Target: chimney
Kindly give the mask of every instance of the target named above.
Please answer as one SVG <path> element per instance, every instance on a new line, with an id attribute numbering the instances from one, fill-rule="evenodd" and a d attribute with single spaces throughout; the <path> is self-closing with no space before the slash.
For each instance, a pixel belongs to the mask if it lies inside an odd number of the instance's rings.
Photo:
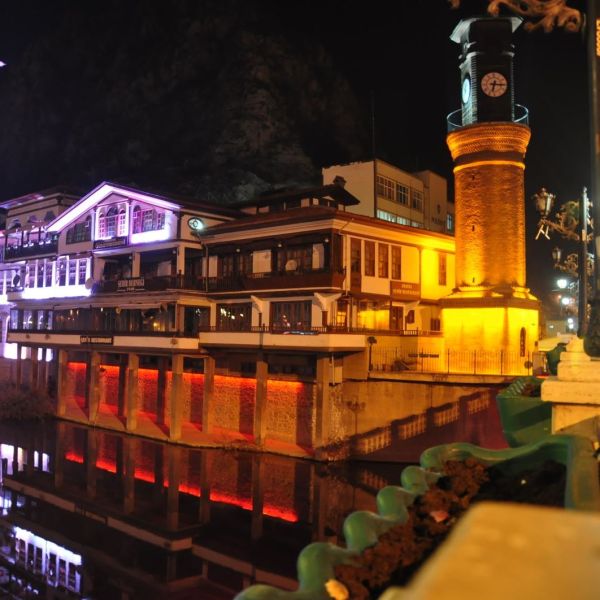
<path id="1" fill-rule="evenodd" d="M 334 184 L 339 186 L 343 188 L 345 187 L 346 181 L 342 176 L 337 175 L 334 179 L 333 182 Z"/>

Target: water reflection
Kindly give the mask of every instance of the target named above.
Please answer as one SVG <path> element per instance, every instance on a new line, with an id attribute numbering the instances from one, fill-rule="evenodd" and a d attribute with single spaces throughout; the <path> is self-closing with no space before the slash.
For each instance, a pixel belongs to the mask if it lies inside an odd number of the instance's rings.
<path id="1" fill-rule="evenodd" d="M 402 465 L 377 464 L 327 465 L 270 455 L 261 455 L 235 451 L 189 449 L 65 423 L 49 423 L 18 427 L 0 425 L 0 452 L 4 477 L 0 498 L 2 510 L 0 521 L 0 587 L 18 598 L 182 598 L 228 599 L 252 582 L 265 582 L 294 590 L 295 565 L 298 552 L 312 540 L 328 540 L 338 544 L 344 517 L 353 510 L 375 508 L 375 494 L 384 484 L 398 483 Z"/>

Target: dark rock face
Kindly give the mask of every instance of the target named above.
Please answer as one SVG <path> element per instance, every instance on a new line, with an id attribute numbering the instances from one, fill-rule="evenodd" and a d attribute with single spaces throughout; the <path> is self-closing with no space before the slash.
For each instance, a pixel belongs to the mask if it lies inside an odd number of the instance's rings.
<path id="1" fill-rule="evenodd" d="M 366 118 L 358 119 L 359 107 L 347 82 L 337 72 L 325 50 L 296 33 L 282 31 L 260 0 L 166 0 L 59 2 L 51 25 L 45 28 L 28 49 L 0 75 L 0 158 L 5 195 L 27 192 L 60 183 L 76 184 L 88 189 L 102 180 L 114 180 L 144 188 L 176 192 L 221 203 L 245 199 L 272 186 L 317 183 L 321 164 L 362 159 L 368 138 Z"/>

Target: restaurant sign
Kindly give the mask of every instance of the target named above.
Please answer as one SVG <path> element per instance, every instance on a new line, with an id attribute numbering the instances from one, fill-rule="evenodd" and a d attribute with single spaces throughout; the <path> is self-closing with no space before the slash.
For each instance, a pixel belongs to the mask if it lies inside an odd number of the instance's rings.
<path id="1" fill-rule="evenodd" d="M 392 300 L 407 301 L 412 301 L 419 300 L 421 296 L 420 284 L 400 281 L 390 281 L 390 295 Z"/>
<path id="2" fill-rule="evenodd" d="M 145 281 L 144 277 L 138 277 L 136 278 L 121 279 L 117 281 L 117 291 L 121 292 L 143 290 L 145 289 Z"/>
<path id="3" fill-rule="evenodd" d="M 80 344 L 110 345 L 113 345 L 114 341 L 113 336 L 106 336 L 84 335 L 80 335 Z"/>
<path id="4" fill-rule="evenodd" d="M 127 236 L 121 236 L 123 237 L 118 237 L 110 239 L 102 240 L 98 240 L 94 242 L 94 249 L 108 249 L 117 247 L 121 247 L 127 245 L 128 240 Z"/>

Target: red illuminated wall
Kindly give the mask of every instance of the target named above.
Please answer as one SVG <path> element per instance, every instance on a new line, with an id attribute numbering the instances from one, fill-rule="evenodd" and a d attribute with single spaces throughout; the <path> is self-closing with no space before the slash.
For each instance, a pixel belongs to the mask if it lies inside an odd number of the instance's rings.
<path id="1" fill-rule="evenodd" d="M 249 378 L 215 375 L 214 382 L 214 408 L 215 424 L 220 427 L 247 434 L 253 434 L 253 422 L 256 382 L 255 378 Z"/>
<path id="2" fill-rule="evenodd" d="M 67 365 L 67 375 L 63 393 L 66 401 L 75 402 L 81 406 L 85 406 L 86 390 L 86 363 L 82 362 L 69 362 Z"/>
<path id="3" fill-rule="evenodd" d="M 102 410 L 102 405 L 104 404 L 115 408 L 118 406 L 119 380 L 119 367 L 112 365 L 101 365 L 100 380 L 100 410 Z"/>
<path id="4" fill-rule="evenodd" d="M 267 405 L 266 409 L 267 435 L 271 438 L 307 447 L 312 445 L 312 424 L 314 385 L 302 382 L 290 381 L 268 380 L 267 385 Z"/>

